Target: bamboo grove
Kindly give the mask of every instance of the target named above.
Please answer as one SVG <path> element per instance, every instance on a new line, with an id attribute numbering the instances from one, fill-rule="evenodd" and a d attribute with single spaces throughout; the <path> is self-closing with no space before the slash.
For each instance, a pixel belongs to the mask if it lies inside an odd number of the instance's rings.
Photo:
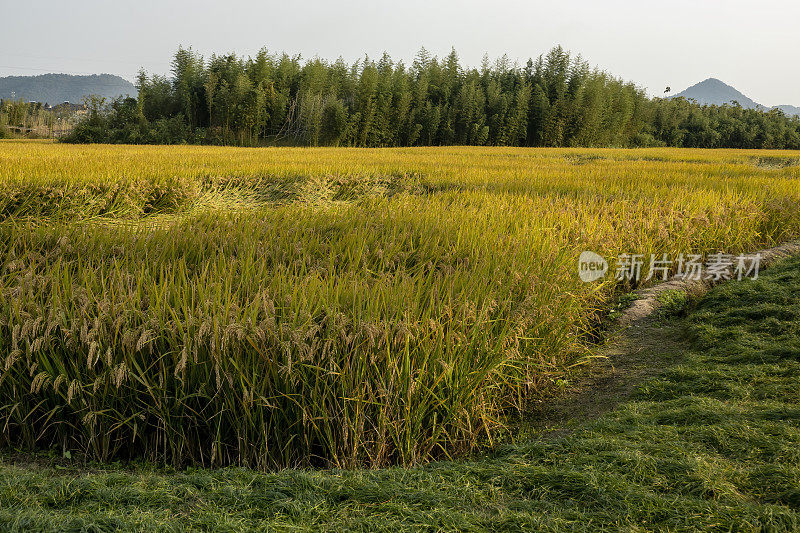
<path id="1" fill-rule="evenodd" d="M 304 62 L 298 57 L 261 51 L 253 58 L 215 54 L 207 61 L 190 49 L 179 48 L 173 59 L 171 77 L 140 73 L 137 81 L 138 99 L 122 98 L 108 103 L 92 100 L 90 118 L 78 127 L 69 139 L 74 142 L 89 142 L 174 144 L 285 145 L 379 147 L 455 145 L 585 147 L 664 146 L 754 148 L 800 148 L 800 120 L 774 112 L 743 109 L 737 105 L 702 106 L 680 99 L 649 99 L 641 88 L 591 67 L 583 60 L 558 47 L 521 67 L 503 57 L 493 62 L 485 57 L 479 68 L 462 67 L 455 51 L 439 60 L 423 48 L 408 67 L 385 54 L 377 61 L 366 57 L 350 66 L 340 59 L 332 63 L 316 58 Z"/>

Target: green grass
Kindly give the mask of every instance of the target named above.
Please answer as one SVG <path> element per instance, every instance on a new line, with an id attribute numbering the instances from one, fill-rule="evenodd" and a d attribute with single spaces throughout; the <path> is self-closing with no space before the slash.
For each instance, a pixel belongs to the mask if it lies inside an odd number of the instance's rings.
<path id="1" fill-rule="evenodd" d="M 669 331 L 689 335 L 691 348 L 669 356 L 675 360 L 663 374 L 644 383 L 629 401 L 565 438 L 534 440 L 506 446 L 492 455 L 461 462 L 439 462 L 420 467 L 373 470 L 289 470 L 268 474 L 233 468 L 217 470 L 198 469 L 178 471 L 143 465 L 79 466 L 39 454 L 31 464 L 6 456 L 0 468 L 0 529 L 98 531 L 118 529 L 178 530 L 307 529 L 350 530 L 610 530 L 654 530 L 779 531 L 800 529 L 800 257 L 776 266 L 755 281 L 731 282 L 717 288 L 693 306 Z"/>

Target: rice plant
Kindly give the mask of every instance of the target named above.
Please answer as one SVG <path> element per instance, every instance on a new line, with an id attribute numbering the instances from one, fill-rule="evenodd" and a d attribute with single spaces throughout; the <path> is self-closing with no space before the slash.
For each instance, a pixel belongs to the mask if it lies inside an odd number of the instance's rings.
<path id="1" fill-rule="evenodd" d="M 58 448 L 106 461 L 137 456 L 170 464 L 243 465 L 264 469 L 297 465 L 374 466 L 414 463 L 467 452 L 502 440 L 511 419 L 541 399 L 571 364 L 592 353 L 591 334 L 616 289 L 615 283 L 583 284 L 576 275 L 577 257 L 586 248 L 610 257 L 620 253 L 743 252 L 795 238 L 800 234 L 800 166 L 765 167 L 761 162 L 775 153 L 755 151 L 469 148 L 378 149 L 68 146 L 42 142 L 2 141 L 0 145 L 0 422 L 5 445 Z M 780 152 L 780 158 L 800 160 L 800 153 Z"/>

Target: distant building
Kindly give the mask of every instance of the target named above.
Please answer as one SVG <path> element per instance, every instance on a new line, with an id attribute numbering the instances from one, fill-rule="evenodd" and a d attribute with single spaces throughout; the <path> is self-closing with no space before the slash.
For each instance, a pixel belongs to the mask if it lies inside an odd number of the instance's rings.
<path id="1" fill-rule="evenodd" d="M 82 104 L 76 104 L 68 102 L 64 102 L 53 106 L 49 109 L 57 113 L 64 112 L 78 113 L 86 110 L 86 106 Z"/>

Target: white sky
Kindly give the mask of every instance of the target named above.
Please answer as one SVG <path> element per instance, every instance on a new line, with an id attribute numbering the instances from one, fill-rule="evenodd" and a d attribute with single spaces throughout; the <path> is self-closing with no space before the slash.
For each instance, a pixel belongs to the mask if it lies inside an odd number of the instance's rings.
<path id="1" fill-rule="evenodd" d="M 708 77 L 717 77 L 763 105 L 800 104 L 800 2 L 793 0 L 660 0 L 559 0 L 551 1 L 471 0 L 343 0 L 339 1 L 171 0 L 104 1 L 100 0 L 0 0 L 0 75 L 30 75 L 48 72 L 117 74 L 132 80 L 140 65 L 152 73 L 167 73 L 171 56 L 179 44 L 190 46 L 204 54 L 231 52 L 252 55 L 260 48 L 334 60 L 341 55 L 348 63 L 367 54 L 377 59 L 383 51 L 408 63 L 420 46 L 441 57 L 455 47 L 465 65 L 478 66 L 485 51 L 493 58 L 506 53 L 521 64 L 559 44 L 609 72 L 647 88 L 650 94 L 661 94 L 667 84 L 676 92 Z"/>

